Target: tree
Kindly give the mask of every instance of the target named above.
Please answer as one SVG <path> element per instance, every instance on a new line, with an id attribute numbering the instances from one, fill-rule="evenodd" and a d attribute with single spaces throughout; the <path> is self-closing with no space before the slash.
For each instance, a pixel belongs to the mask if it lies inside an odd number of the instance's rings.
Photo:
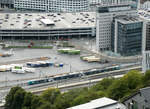
<path id="1" fill-rule="evenodd" d="M 89 89 L 92 91 L 105 91 L 109 88 L 108 87 L 112 85 L 112 84 L 115 80 L 115 78 L 104 78 L 103 80 L 99 82 L 95 85 L 94 85 Z"/>
<path id="2" fill-rule="evenodd" d="M 36 109 L 55 109 L 51 107 L 53 106 L 50 105 L 50 103 L 46 102 L 43 104 L 38 108 Z"/>
<path id="3" fill-rule="evenodd" d="M 124 83 L 125 81 L 128 85 L 128 87 L 130 90 L 135 89 L 142 85 L 142 75 L 140 71 L 134 70 L 132 70 L 129 72 L 124 76 L 123 77 L 122 79 L 124 79 Z"/>
<path id="4" fill-rule="evenodd" d="M 145 76 L 144 74 L 142 81 L 143 79 L 143 86 L 149 86 L 150 84 L 150 70 L 148 70 L 145 72 Z"/>
<path id="5" fill-rule="evenodd" d="M 58 95 L 59 97 L 60 93 L 60 90 L 59 89 L 51 88 L 49 89 L 48 89 L 42 93 L 41 98 L 45 101 L 47 101 L 51 103 L 52 104 L 54 104 L 55 101 Z"/>
<path id="6" fill-rule="evenodd" d="M 108 93 L 109 97 L 111 97 L 113 99 L 117 100 L 122 98 L 127 95 L 128 95 L 136 89 L 140 87 L 138 86 L 141 86 L 142 80 L 142 75 L 139 71 L 133 70 L 129 72 L 128 73 L 118 80 L 115 81 L 108 89 Z"/>
<path id="7" fill-rule="evenodd" d="M 125 83 L 123 79 L 120 79 L 116 81 L 108 88 L 108 94 L 110 98 L 117 100 L 123 97 L 125 93 L 129 91 L 128 86 L 128 84 L 126 82 Z"/>
<path id="8" fill-rule="evenodd" d="M 58 96 L 56 100 L 54 105 L 55 107 L 55 109 L 65 109 L 74 105 L 72 105 L 73 100 L 79 96 L 87 93 L 88 89 L 89 88 L 79 88 L 70 90 L 69 91 Z"/>
<path id="9" fill-rule="evenodd" d="M 16 86 L 18 87 L 15 87 L 11 88 L 10 92 L 8 94 L 8 96 L 7 94 L 5 101 L 6 99 L 5 109 L 21 109 L 22 107 L 23 102 L 25 93 L 24 89 L 21 89 L 23 88 Z"/>
<path id="10" fill-rule="evenodd" d="M 36 109 L 40 107 L 44 102 L 45 101 L 41 101 L 43 100 L 38 96 L 34 95 L 32 98 L 31 105 L 31 109 Z"/>
<path id="11" fill-rule="evenodd" d="M 33 96 L 33 94 L 29 92 L 25 94 L 24 99 L 23 108 L 26 109 L 31 109 L 31 104 Z"/>

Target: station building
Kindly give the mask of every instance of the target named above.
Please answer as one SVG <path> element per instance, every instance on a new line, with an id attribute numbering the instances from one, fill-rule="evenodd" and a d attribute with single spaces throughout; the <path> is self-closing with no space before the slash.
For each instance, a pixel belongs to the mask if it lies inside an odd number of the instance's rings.
<path id="1" fill-rule="evenodd" d="M 58 39 L 62 38 L 81 37 L 94 37 L 95 35 L 95 12 L 83 12 L 81 13 L 0 13 L 1 18 L 0 19 L 0 38 L 1 40 L 6 39 Z"/>
<path id="2" fill-rule="evenodd" d="M 96 17 L 97 21 L 96 19 L 96 45 L 97 51 L 106 51 L 106 50 L 110 51 L 111 49 L 111 45 L 113 44 L 111 44 L 112 28 L 112 24 L 114 17 L 123 15 L 132 16 L 136 16 L 137 14 L 137 10 L 131 6 L 129 5 L 124 5 L 121 4 L 117 5 L 112 5 L 104 6 L 100 6 L 97 8 Z"/>
<path id="3" fill-rule="evenodd" d="M 143 20 L 142 20 L 137 16 L 129 16 L 125 15 L 123 16 L 118 16 L 115 18 L 114 18 L 112 26 L 112 35 L 111 39 L 112 38 L 111 42 L 112 46 L 112 50 L 117 54 L 119 54 L 123 56 L 129 56 L 134 55 L 141 54 L 142 48 L 142 37 L 144 37 L 144 34 L 143 34 L 145 30 L 144 31 L 143 24 Z"/>

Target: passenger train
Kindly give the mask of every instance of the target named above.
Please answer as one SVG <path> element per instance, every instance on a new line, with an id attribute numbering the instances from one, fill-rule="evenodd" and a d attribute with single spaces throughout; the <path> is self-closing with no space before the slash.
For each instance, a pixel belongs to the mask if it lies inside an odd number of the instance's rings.
<path id="1" fill-rule="evenodd" d="M 40 79 L 32 80 L 28 81 L 27 84 L 30 85 L 38 84 L 50 82 L 55 81 L 67 79 L 75 78 L 89 75 L 101 73 L 110 71 L 119 70 L 120 70 L 120 66 L 118 65 L 114 65 L 116 66 L 107 67 L 103 69 L 97 69 L 99 68 L 93 69 L 80 71 L 78 72 L 68 73 L 60 75 L 57 75 L 52 77 Z"/>

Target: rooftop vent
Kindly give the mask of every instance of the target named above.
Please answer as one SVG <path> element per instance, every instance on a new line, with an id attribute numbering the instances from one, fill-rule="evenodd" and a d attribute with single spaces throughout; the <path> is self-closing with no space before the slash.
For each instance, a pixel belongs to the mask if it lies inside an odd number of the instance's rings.
<path id="1" fill-rule="evenodd" d="M 52 20 L 48 19 L 40 19 L 41 22 L 46 26 L 54 26 L 55 24 Z"/>

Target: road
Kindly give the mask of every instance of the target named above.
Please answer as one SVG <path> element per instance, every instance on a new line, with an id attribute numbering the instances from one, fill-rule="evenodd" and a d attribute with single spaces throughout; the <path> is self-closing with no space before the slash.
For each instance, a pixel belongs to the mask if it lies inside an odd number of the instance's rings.
<path id="1" fill-rule="evenodd" d="M 91 39 L 86 38 L 88 39 L 83 38 L 85 39 L 79 39 L 81 40 L 76 39 L 72 39 L 69 43 L 73 45 L 77 48 L 81 50 L 87 51 L 87 53 L 90 53 L 97 56 L 101 57 L 101 59 L 105 59 L 111 62 L 120 63 L 127 63 L 138 62 L 142 61 L 142 57 L 141 55 L 133 56 L 124 57 L 120 56 L 121 57 L 114 56 L 110 56 L 106 55 L 106 53 L 101 52 L 97 52 L 96 49 L 96 43 L 95 38 Z"/>

